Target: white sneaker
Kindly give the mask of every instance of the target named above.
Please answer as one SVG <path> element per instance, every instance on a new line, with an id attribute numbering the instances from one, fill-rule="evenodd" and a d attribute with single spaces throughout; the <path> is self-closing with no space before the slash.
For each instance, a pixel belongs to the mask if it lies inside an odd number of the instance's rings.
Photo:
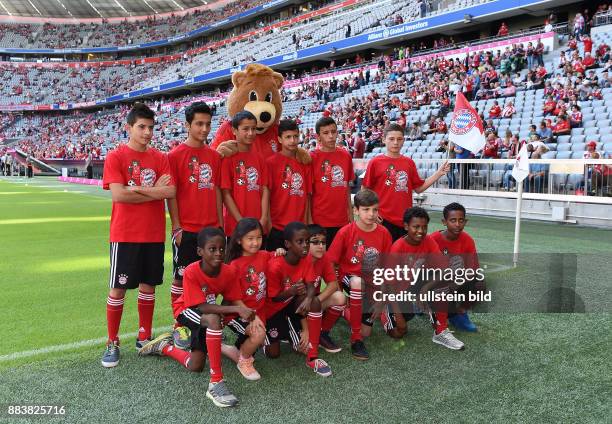
<path id="1" fill-rule="evenodd" d="M 439 344 L 452 350 L 464 350 L 464 343 L 457 339 L 448 328 L 438 334 L 434 334 L 432 338 L 432 342 Z"/>

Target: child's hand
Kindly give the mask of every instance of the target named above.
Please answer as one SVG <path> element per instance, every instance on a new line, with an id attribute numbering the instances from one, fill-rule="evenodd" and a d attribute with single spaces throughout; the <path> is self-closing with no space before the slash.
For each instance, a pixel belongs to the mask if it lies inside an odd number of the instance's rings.
<path id="1" fill-rule="evenodd" d="M 165 174 L 158 178 L 154 185 L 156 187 L 163 187 L 168 186 L 171 180 L 171 176 L 167 174 Z"/>
<path id="2" fill-rule="evenodd" d="M 276 249 L 274 256 L 277 257 L 285 256 L 287 252 L 286 251 L 286 250 L 282 248 L 277 248 L 279 249 Z"/>
<path id="3" fill-rule="evenodd" d="M 309 334 L 307 326 L 302 326 L 304 327 L 301 332 L 300 335 L 300 339 L 299 343 L 298 348 L 300 352 L 305 354 L 308 352 L 309 342 Z"/>
<path id="4" fill-rule="evenodd" d="M 443 165 L 438 169 L 438 173 L 440 176 L 445 175 L 449 172 L 450 172 L 450 163 L 449 165 L 448 161 L 445 161 Z"/>
<path id="5" fill-rule="evenodd" d="M 255 317 L 251 323 L 246 327 L 245 331 L 246 335 L 251 336 L 256 336 L 261 334 L 265 334 L 266 331 L 265 326 L 261 320 L 256 314 Z"/>
<path id="6" fill-rule="evenodd" d="M 246 307 L 238 307 L 238 313 L 241 318 L 247 321 L 252 321 L 256 317 L 255 312 L 254 310 Z"/>
<path id="7" fill-rule="evenodd" d="M 301 280 L 291 287 L 292 290 L 294 295 L 298 295 L 300 296 L 305 294 L 306 292 L 306 287 L 304 283 Z"/>
<path id="8" fill-rule="evenodd" d="M 238 152 L 238 146 L 236 141 L 234 140 L 229 140 L 220 144 L 217 148 L 217 152 L 223 157 L 229 157 L 233 155 Z"/>

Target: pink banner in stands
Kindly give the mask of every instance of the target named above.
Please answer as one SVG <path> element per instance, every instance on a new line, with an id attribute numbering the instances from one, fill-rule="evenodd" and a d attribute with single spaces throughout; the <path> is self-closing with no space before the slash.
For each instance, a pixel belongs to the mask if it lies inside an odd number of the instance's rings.
<path id="1" fill-rule="evenodd" d="M 102 181 L 103 180 L 72 177 L 68 177 L 59 176 L 58 181 L 84 185 L 89 185 L 102 187 Z"/>

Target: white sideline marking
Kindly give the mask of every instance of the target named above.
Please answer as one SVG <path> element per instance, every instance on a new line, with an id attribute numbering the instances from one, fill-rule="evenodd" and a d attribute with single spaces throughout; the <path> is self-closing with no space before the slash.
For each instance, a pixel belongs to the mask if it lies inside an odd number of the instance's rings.
<path id="1" fill-rule="evenodd" d="M 52 346 L 31 350 L 13 353 L 0 356 L 0 362 L 4 362 L 44 354 L 55 352 L 59 352 L 76 349 L 82 347 L 91 346 L 100 344 L 101 345 L 107 341 L 107 337 L 101 337 L 101 338 L 85 340 L 66 344 Z M 172 327 L 163 327 L 155 328 L 151 331 L 155 333 L 159 333 L 170 330 Z M 137 336 L 137 332 L 130 333 L 119 335 L 122 339 Z"/>

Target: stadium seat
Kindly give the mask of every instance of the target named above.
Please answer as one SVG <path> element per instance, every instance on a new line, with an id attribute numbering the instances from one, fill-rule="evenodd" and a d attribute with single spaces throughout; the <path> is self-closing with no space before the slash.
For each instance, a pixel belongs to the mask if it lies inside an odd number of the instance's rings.
<path id="1" fill-rule="evenodd" d="M 542 159 L 555 159 L 557 156 L 557 152 L 555 151 L 549 151 L 543 154 L 542 155 Z"/>
<path id="2" fill-rule="evenodd" d="M 567 135 L 562 135 L 564 136 L 558 136 L 557 139 L 557 143 L 561 144 L 565 144 L 570 142 L 571 136 Z"/>

